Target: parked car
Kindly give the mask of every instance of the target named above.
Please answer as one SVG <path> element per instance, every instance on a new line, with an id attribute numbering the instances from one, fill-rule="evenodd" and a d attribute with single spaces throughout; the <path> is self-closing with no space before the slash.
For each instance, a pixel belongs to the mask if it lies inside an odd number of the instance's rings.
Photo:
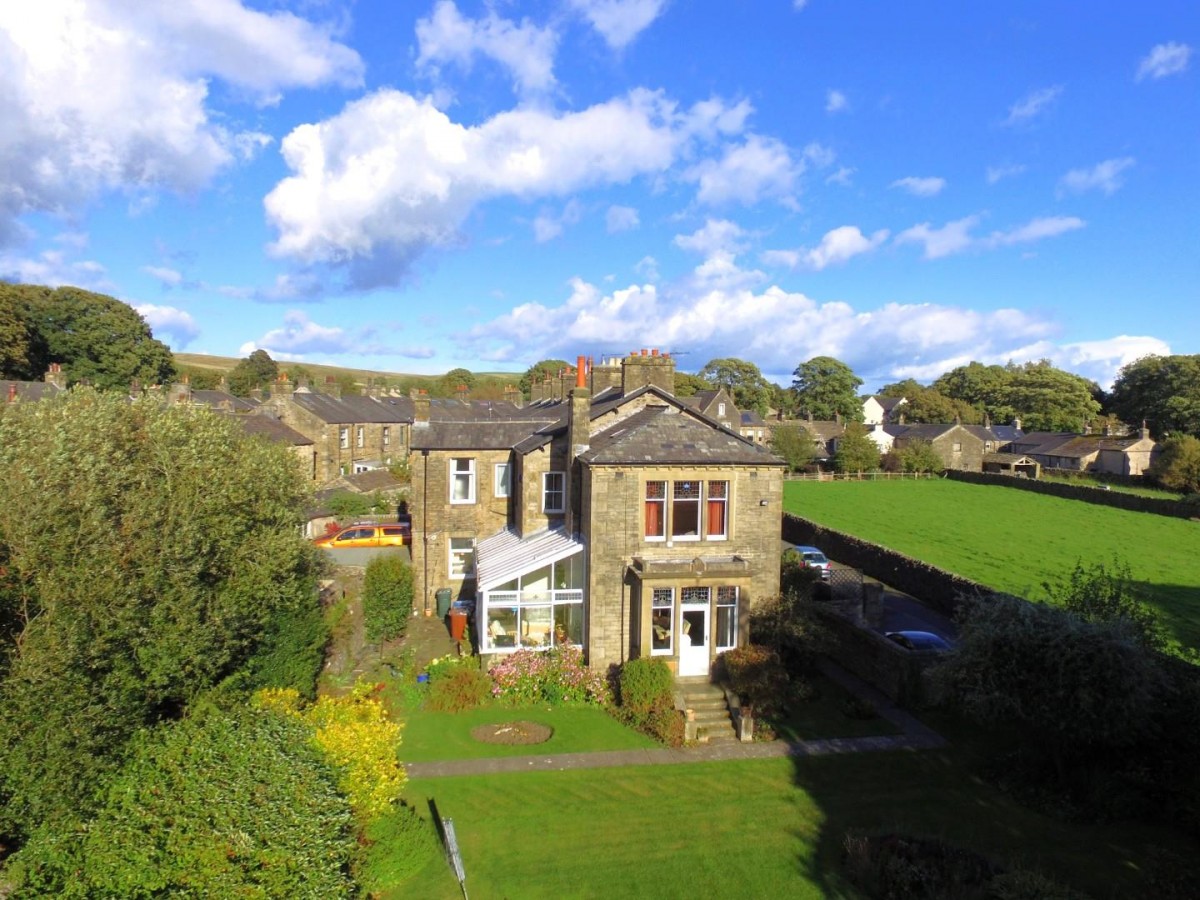
<path id="1" fill-rule="evenodd" d="M 804 566 L 820 570 L 821 579 L 827 582 L 830 578 L 831 563 L 822 551 L 815 547 L 798 545 L 793 548 L 801 556 Z"/>
<path id="2" fill-rule="evenodd" d="M 889 632 L 884 636 L 908 650 L 935 651 L 944 651 L 952 649 L 951 645 L 942 637 L 932 632 L 913 630 L 906 630 L 902 631 Z"/>
<path id="3" fill-rule="evenodd" d="M 315 540 L 315 545 L 326 549 L 371 548 L 409 545 L 411 541 L 411 525 L 401 522 L 389 522 L 387 523 L 358 523 L 344 527 L 340 530 L 324 536 Z"/>

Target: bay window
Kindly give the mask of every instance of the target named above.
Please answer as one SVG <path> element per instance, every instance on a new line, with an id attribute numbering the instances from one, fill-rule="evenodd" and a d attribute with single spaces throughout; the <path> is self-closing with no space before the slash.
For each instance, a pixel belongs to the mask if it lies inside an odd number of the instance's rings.
<path id="1" fill-rule="evenodd" d="M 716 650 L 721 651 L 731 649 L 737 646 L 737 612 L 738 590 L 737 586 L 719 586 L 717 590 L 716 621 Z"/>
<path id="2" fill-rule="evenodd" d="M 673 645 L 674 619 L 674 588 L 654 588 L 652 594 L 651 633 L 651 654 L 671 654 Z"/>

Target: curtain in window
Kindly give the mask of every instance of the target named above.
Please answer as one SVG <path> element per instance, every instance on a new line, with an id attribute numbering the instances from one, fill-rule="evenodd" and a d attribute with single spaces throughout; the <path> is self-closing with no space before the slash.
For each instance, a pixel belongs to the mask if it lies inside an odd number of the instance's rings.
<path id="1" fill-rule="evenodd" d="M 710 536 L 725 535 L 725 501 L 721 500 L 709 500 L 707 506 L 707 520 L 706 533 Z"/>
<path id="2" fill-rule="evenodd" d="M 659 501 L 648 501 L 645 505 L 646 514 L 645 533 L 648 536 L 661 536 L 663 532 L 662 514 L 663 510 L 663 503 Z"/>

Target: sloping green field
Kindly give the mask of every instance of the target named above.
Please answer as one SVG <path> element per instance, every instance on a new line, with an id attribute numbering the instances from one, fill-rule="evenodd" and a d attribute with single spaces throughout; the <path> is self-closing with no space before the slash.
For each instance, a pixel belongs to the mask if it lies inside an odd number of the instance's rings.
<path id="1" fill-rule="evenodd" d="M 1038 601 L 1047 598 L 1042 583 L 1063 578 L 1080 560 L 1085 564 L 1124 562 L 1177 639 L 1187 646 L 1200 647 L 1200 523 L 1107 507 L 996 486 L 976 485 L 942 479 L 912 481 L 786 482 L 784 510 L 892 549 L 996 589 Z"/>

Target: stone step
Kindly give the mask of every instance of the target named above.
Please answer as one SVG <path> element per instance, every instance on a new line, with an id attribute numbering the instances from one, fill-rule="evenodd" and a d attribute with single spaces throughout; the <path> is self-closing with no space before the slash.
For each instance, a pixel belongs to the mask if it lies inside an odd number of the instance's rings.
<path id="1" fill-rule="evenodd" d="M 717 698 L 708 698 L 710 697 L 698 698 L 685 696 L 684 700 L 686 708 L 701 709 L 712 709 L 727 710 L 727 703 L 723 697 Z"/>

